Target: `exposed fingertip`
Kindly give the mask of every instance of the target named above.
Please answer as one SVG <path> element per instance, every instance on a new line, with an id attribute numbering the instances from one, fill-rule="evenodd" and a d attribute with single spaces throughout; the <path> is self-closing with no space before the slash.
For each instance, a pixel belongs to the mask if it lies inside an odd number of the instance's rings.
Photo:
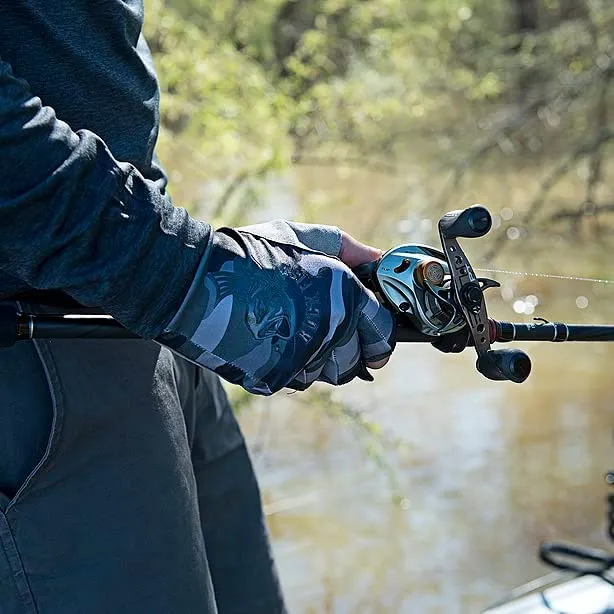
<path id="1" fill-rule="evenodd" d="M 375 369 L 375 370 L 383 368 L 388 362 L 390 358 L 389 356 L 385 358 L 375 362 L 367 362 L 367 367 L 370 369 Z"/>

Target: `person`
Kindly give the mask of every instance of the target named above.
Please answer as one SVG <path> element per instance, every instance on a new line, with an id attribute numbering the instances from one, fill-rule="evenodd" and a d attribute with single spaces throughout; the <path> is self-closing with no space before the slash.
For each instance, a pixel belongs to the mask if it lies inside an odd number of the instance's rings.
<path id="1" fill-rule="evenodd" d="M 318 380 L 338 385 L 357 377 L 372 379 L 367 367 L 382 367 L 395 347 L 392 317 L 356 279 L 349 268 L 378 257 L 379 253 L 333 227 L 279 221 L 240 229 L 214 229 L 173 206 L 166 192 L 166 178 L 154 152 L 159 123 L 157 82 L 149 50 L 142 36 L 143 0 L 75 0 L 53 4 L 44 0 L 10 0 L 0 3 L 0 300 L 40 313 L 76 311 L 111 314 L 143 340 L 35 340 L 0 350 L 0 610 L 3 614 L 136 613 L 274 614 L 286 611 L 265 526 L 258 487 L 242 435 L 217 375 L 254 393 L 269 395 L 283 388 L 303 390 Z"/>

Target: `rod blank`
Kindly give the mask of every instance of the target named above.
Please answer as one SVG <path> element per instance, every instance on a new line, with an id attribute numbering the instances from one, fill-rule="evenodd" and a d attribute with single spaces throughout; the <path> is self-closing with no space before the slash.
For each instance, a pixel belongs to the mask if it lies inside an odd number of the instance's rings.
<path id="1" fill-rule="evenodd" d="M 86 339 L 135 339 L 140 338 L 109 316 L 73 315 L 37 315 L 17 312 L 13 306 L 1 305 L 0 310 L 0 347 L 8 347 L 20 340 L 37 338 Z M 531 341 L 570 342 L 614 342 L 614 325 L 596 325 L 541 322 L 531 323 L 518 323 L 490 320 L 490 330 L 491 342 Z M 400 320 L 397 330 L 397 340 L 401 342 L 424 343 L 438 341 L 438 337 L 427 335 L 405 325 Z"/>
<path id="2" fill-rule="evenodd" d="M 491 338 L 495 341 L 501 342 L 516 341 L 585 342 L 607 342 L 614 341 L 614 325 L 608 325 L 569 324 L 553 322 L 519 323 L 503 322 L 491 320 Z"/>

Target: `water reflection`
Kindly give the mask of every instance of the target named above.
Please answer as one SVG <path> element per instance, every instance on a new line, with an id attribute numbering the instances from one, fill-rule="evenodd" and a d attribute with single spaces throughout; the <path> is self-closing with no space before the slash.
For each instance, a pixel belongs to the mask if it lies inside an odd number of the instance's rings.
<path id="1" fill-rule="evenodd" d="M 509 589 L 547 571 L 536 560 L 536 548 L 542 539 L 566 539 L 589 545 L 603 545 L 606 487 L 602 476 L 613 460 L 611 377 L 614 349 L 604 345 L 524 344 L 534 360 L 534 372 L 524 385 L 489 382 L 476 373 L 472 354 L 453 356 L 439 354 L 429 347 L 405 346 L 398 350 L 391 365 L 379 374 L 375 385 L 355 383 L 334 392 L 346 402 L 380 424 L 384 432 L 406 443 L 398 452 L 389 452 L 404 505 L 394 500 L 389 480 L 366 456 L 351 432 L 317 408 L 307 410 L 304 403 L 283 395 L 261 402 L 243 418 L 253 442 L 262 434 L 260 419 L 267 414 L 266 451 L 255 459 L 268 503 L 290 499 L 290 503 L 268 516 L 292 612 L 470 613 L 479 611 Z"/>

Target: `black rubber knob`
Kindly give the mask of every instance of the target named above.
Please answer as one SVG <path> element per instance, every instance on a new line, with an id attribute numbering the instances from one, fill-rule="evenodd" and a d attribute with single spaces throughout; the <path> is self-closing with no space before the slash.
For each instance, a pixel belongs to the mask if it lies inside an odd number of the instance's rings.
<path id="1" fill-rule="evenodd" d="M 509 375 L 508 379 L 515 382 L 520 383 L 524 382 L 530 374 L 531 370 L 531 361 L 528 355 L 519 350 L 512 350 L 512 354 L 507 357 L 507 372 Z M 509 352 L 510 350 L 503 350 Z"/>
<path id="2" fill-rule="evenodd" d="M 492 219 L 487 209 L 479 205 L 475 205 L 464 210 L 453 211 L 446 214 L 439 220 L 439 228 L 444 238 L 452 239 L 457 237 L 474 238 L 480 237 L 484 235 L 490 230 L 492 223 Z"/>
<path id="3" fill-rule="evenodd" d="M 467 210 L 471 212 L 467 222 L 471 229 L 480 236 L 484 235 L 490 230 L 492 223 L 492 219 L 487 209 L 480 206 L 473 206 Z"/>
<path id="4" fill-rule="evenodd" d="M 511 381 L 515 383 L 522 383 L 527 379 L 531 371 L 531 361 L 528 355 L 521 350 L 513 349 L 504 349 L 500 350 L 490 350 L 486 353 L 478 357 L 476 365 L 479 372 L 489 379 L 500 381 L 505 380 Z"/>

